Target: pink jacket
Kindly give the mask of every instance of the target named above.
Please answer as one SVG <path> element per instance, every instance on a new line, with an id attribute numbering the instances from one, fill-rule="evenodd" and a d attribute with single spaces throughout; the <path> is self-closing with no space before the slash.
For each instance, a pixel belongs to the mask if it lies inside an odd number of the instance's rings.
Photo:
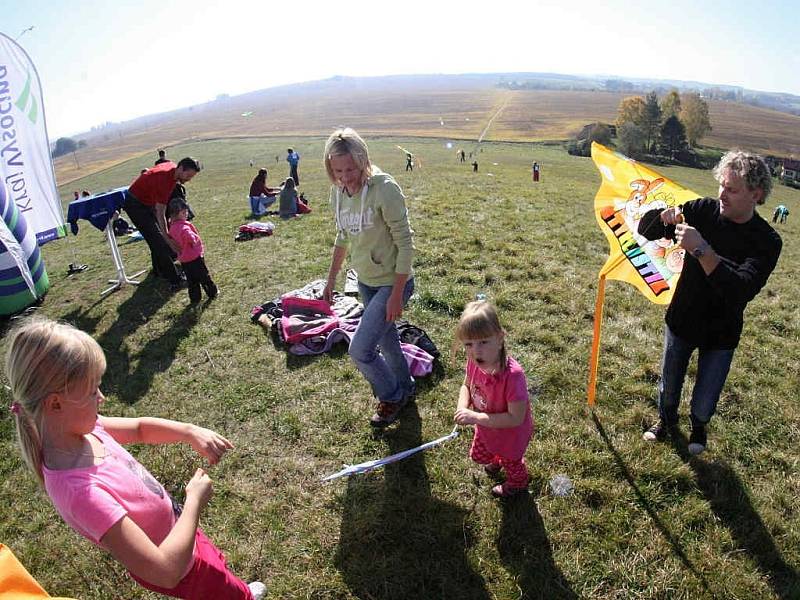
<path id="1" fill-rule="evenodd" d="M 180 246 L 180 251 L 177 258 L 182 263 L 188 263 L 204 255 L 204 247 L 201 239 L 195 226 L 189 222 L 184 220 L 175 220 L 170 224 L 169 231 L 169 236 Z"/>

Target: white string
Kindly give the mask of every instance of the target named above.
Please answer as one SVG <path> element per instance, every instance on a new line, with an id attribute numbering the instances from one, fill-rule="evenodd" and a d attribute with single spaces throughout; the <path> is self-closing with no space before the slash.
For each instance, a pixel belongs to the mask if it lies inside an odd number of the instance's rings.
<path id="1" fill-rule="evenodd" d="M 402 460 L 419 452 L 436 446 L 456 437 L 459 436 L 458 425 L 455 425 L 451 433 L 447 435 L 421 445 L 389 456 L 382 459 L 375 460 L 353 465 L 344 465 L 343 469 L 322 479 L 323 483 L 345 476 L 366 473 L 395 462 Z"/>

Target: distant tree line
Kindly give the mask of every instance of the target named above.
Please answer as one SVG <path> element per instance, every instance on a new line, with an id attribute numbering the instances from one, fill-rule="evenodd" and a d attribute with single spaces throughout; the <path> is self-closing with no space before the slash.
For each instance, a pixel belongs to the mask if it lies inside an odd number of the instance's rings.
<path id="1" fill-rule="evenodd" d="M 86 141 L 82 140 L 78 141 L 68 137 L 62 137 L 57 139 L 51 154 L 52 158 L 57 158 L 61 156 L 75 151 L 86 146 Z"/>
<path id="2" fill-rule="evenodd" d="M 652 91 L 645 96 L 633 96 L 625 98 L 619 103 L 617 120 L 614 125 L 597 122 L 584 127 L 573 140 L 568 143 L 567 150 L 571 155 L 590 156 L 592 141 L 607 145 L 611 143 L 612 138 L 616 138 L 616 146 L 625 154 L 633 158 L 649 157 L 653 159 L 670 161 L 697 167 L 702 163 L 693 148 L 712 129 L 707 102 L 697 93 L 679 94 L 677 90 L 672 90 L 659 100 L 657 92 Z"/>
<path id="3" fill-rule="evenodd" d="M 685 162 L 691 148 L 697 146 L 700 139 L 707 135 L 712 129 L 707 102 L 697 93 L 678 94 L 677 90 L 672 90 L 659 101 L 657 93 L 653 91 L 644 96 L 634 96 L 622 99 L 618 108 L 617 125 L 620 150 L 629 156 L 636 158 L 645 154 L 662 155 Z"/>

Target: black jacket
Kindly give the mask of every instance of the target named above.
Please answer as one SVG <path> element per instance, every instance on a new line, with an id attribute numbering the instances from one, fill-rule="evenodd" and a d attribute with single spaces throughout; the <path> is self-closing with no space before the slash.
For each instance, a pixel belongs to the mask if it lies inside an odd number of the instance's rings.
<path id="1" fill-rule="evenodd" d="M 746 306 L 760 291 L 775 267 L 782 248 L 781 237 L 757 212 L 748 223 L 737 224 L 720 215 L 718 199 L 702 198 L 685 203 L 682 208 L 685 221 L 699 232 L 720 258 L 720 263 L 710 275 L 706 275 L 698 261 L 687 252 L 681 275 L 665 317 L 667 325 L 679 337 L 702 348 L 713 349 L 733 349 L 738 345 L 743 325 L 743 314 Z M 639 234 L 650 240 L 674 237 L 675 226 L 666 226 L 659 220 L 660 208 L 644 214 L 639 224 Z"/>

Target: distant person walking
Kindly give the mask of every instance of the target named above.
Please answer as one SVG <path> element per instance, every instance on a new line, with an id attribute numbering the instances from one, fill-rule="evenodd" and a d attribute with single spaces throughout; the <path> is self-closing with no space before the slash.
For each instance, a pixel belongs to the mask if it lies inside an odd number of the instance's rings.
<path id="1" fill-rule="evenodd" d="M 287 153 L 287 157 L 286 159 L 290 166 L 290 171 L 289 175 L 294 181 L 296 186 L 300 185 L 300 180 L 298 172 L 298 167 L 300 159 L 300 155 L 291 148 L 288 148 Z"/>
<path id="2" fill-rule="evenodd" d="M 158 157 L 155 161 L 154 166 L 164 163 L 169 161 L 170 160 L 166 158 L 164 149 L 159 149 L 158 152 Z"/>
<path id="3" fill-rule="evenodd" d="M 191 180 L 201 169 L 200 163 L 195 158 L 185 157 L 177 165 L 169 161 L 153 167 L 142 174 L 133 182 L 127 191 L 123 208 L 141 233 L 149 247 L 154 274 L 168 280 L 175 291 L 181 287 L 181 281 L 172 259 L 173 254 L 178 252 L 179 248 L 169 237 L 166 216 L 166 208 L 177 183 L 183 184 Z"/>
<path id="4" fill-rule="evenodd" d="M 781 224 L 785 223 L 789 213 L 789 209 L 785 205 L 781 204 L 776 207 L 776 208 L 773 214 L 773 223 L 780 221 Z"/>
<path id="5" fill-rule="evenodd" d="M 472 162 L 472 164 L 473 172 L 477 173 L 478 171 L 478 164 L 477 160 L 476 160 Z"/>
<path id="6" fill-rule="evenodd" d="M 407 151 L 406 156 L 406 165 L 405 170 L 408 171 L 413 171 L 413 155 Z"/>
<path id="7" fill-rule="evenodd" d="M 532 176 L 533 182 L 539 182 L 540 174 L 540 167 L 538 163 L 539 162 L 533 162 L 532 169 Z"/>
<path id="8" fill-rule="evenodd" d="M 463 163 L 466 161 L 466 155 L 464 150 L 460 148 L 459 153 L 460 162 Z"/>

